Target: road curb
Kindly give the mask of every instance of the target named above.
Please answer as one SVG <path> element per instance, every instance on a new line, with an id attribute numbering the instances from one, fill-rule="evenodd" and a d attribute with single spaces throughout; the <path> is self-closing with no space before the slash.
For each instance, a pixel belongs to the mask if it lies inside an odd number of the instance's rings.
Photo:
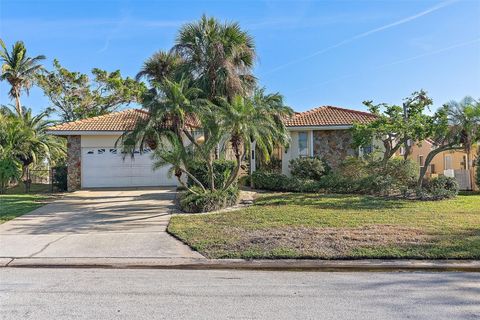
<path id="1" fill-rule="evenodd" d="M 128 269 L 142 268 L 147 269 L 180 269 L 203 270 L 243 270 L 288 271 L 362 272 L 379 271 L 447 271 L 480 272 L 480 260 L 254 260 L 232 259 L 207 259 L 185 258 L 0 258 L 0 267 L 11 268 L 95 268 Z"/>

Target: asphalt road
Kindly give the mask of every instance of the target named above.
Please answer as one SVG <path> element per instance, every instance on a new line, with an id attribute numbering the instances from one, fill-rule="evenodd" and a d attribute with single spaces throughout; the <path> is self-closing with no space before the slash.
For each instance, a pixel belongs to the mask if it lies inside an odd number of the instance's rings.
<path id="1" fill-rule="evenodd" d="M 0 319 L 314 319 L 436 319 L 480 319 L 480 273 L 349 273 L 234 271 L 155 270 L 135 269 L 41 269 L 3 268 L 0 272 Z"/>

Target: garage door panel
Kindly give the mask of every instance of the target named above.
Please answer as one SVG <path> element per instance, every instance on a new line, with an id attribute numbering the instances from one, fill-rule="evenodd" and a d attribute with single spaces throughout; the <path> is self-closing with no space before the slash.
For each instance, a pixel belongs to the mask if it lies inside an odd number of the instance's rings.
<path id="1" fill-rule="evenodd" d="M 128 187 L 151 186 L 176 186 L 176 178 L 167 178 L 168 167 L 160 168 L 156 170 L 152 170 L 153 161 L 149 150 L 144 154 L 136 153 L 134 158 L 120 154 L 119 149 L 104 147 L 99 148 L 82 148 L 82 186 L 87 188 L 90 187 Z"/>

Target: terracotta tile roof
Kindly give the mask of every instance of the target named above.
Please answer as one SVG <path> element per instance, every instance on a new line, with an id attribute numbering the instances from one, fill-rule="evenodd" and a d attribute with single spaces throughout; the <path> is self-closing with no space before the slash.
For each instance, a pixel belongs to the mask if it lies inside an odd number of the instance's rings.
<path id="1" fill-rule="evenodd" d="M 324 106 L 303 112 L 295 113 L 291 118 L 286 121 L 286 126 L 289 127 L 318 126 L 331 126 L 352 125 L 355 123 L 367 123 L 375 119 L 377 117 L 371 113 L 330 106 Z"/>
<path id="2" fill-rule="evenodd" d="M 133 130 L 137 123 L 140 121 L 148 119 L 149 113 L 146 111 L 138 109 L 130 109 L 122 111 L 76 121 L 68 122 L 51 127 L 47 130 L 56 132 L 69 131 L 128 131 Z M 191 122 L 192 127 L 198 126 L 197 120 L 192 118 L 190 122 Z"/>

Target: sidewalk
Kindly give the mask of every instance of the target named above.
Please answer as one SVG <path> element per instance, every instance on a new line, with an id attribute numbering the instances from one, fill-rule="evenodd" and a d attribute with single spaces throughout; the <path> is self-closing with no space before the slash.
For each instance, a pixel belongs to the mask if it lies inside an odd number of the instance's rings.
<path id="1" fill-rule="evenodd" d="M 232 259 L 208 259 L 186 258 L 41 258 L 0 258 L 0 267 L 56 268 L 141 268 L 164 269 L 228 269 L 251 270 L 292 271 L 338 271 L 351 272 L 374 271 L 449 271 L 480 272 L 480 260 L 254 260 Z"/>

